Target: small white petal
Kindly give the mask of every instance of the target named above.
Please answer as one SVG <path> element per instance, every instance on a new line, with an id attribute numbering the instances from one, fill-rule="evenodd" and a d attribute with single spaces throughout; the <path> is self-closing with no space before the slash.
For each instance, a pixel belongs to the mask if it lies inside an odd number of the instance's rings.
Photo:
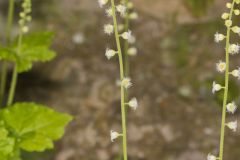
<path id="1" fill-rule="evenodd" d="M 228 51 L 230 54 L 238 54 L 240 49 L 240 46 L 237 44 L 230 44 Z"/>
<path id="2" fill-rule="evenodd" d="M 120 135 L 118 132 L 112 130 L 110 131 L 111 141 L 114 142 L 114 140 L 118 138 Z"/>
<path id="3" fill-rule="evenodd" d="M 137 54 L 137 49 L 135 47 L 131 47 L 130 49 L 129 47 L 127 54 L 128 52 L 128 55 L 132 56 L 136 56 Z"/>
<path id="4" fill-rule="evenodd" d="M 115 56 L 117 53 L 117 51 L 110 49 L 107 48 L 105 53 L 105 57 L 106 56 L 108 60 Z"/>
<path id="5" fill-rule="evenodd" d="M 127 10 L 126 6 L 120 4 L 119 6 L 118 4 L 116 8 L 117 10 L 121 15 L 121 16 L 125 16 L 126 12 L 126 8 Z"/>
<path id="6" fill-rule="evenodd" d="M 217 157 L 209 153 L 207 157 L 207 160 L 217 160 Z"/>
<path id="7" fill-rule="evenodd" d="M 113 11 L 111 7 L 107 9 L 106 8 L 105 13 L 106 13 L 108 17 L 112 17 L 113 15 Z"/>
<path id="8" fill-rule="evenodd" d="M 131 87 L 132 85 L 131 79 L 127 77 L 125 78 L 121 81 L 121 86 L 122 86 L 127 89 Z"/>
<path id="9" fill-rule="evenodd" d="M 227 127 L 235 132 L 237 131 L 237 121 L 232 121 L 234 122 L 230 122 L 226 124 Z"/>
<path id="10" fill-rule="evenodd" d="M 226 68 L 226 63 L 221 61 L 220 61 L 216 64 L 216 68 L 218 72 L 224 72 Z"/>
<path id="11" fill-rule="evenodd" d="M 221 90 L 223 87 L 219 84 L 218 84 L 214 81 L 212 85 L 212 92 L 213 94 L 217 91 Z"/>
<path id="12" fill-rule="evenodd" d="M 216 43 L 220 43 L 219 42 L 224 40 L 225 38 L 225 36 L 224 35 L 217 32 L 214 36 L 214 39 Z"/>
<path id="13" fill-rule="evenodd" d="M 138 106 L 138 102 L 136 98 L 132 98 L 129 102 L 128 105 L 135 110 L 136 110 Z"/>
<path id="14" fill-rule="evenodd" d="M 235 103 L 233 102 L 229 103 L 227 105 L 227 112 L 234 114 L 237 109 L 237 107 Z"/>
<path id="15" fill-rule="evenodd" d="M 109 35 L 113 33 L 114 29 L 113 25 L 109 24 L 105 24 L 107 25 L 104 25 L 104 32 Z"/>
<path id="16" fill-rule="evenodd" d="M 108 0 L 98 0 L 99 5 L 101 8 L 108 3 Z"/>
<path id="17" fill-rule="evenodd" d="M 130 14 L 129 17 L 131 19 L 137 19 L 138 18 L 138 14 L 135 12 L 134 12 Z"/>
<path id="18" fill-rule="evenodd" d="M 131 36 L 131 31 L 130 30 L 127 32 L 125 32 L 120 35 L 123 39 L 128 40 L 130 39 L 132 35 Z"/>

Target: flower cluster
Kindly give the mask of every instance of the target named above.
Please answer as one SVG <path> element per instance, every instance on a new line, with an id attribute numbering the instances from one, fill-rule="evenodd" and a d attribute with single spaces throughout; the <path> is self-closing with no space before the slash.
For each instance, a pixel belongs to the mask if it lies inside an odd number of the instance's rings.
<path id="1" fill-rule="evenodd" d="M 119 83 L 118 83 L 121 87 L 121 93 L 123 93 L 132 86 L 131 78 L 127 77 L 124 77 L 123 57 L 121 49 L 120 38 L 129 42 L 130 42 L 134 39 L 130 30 L 124 31 L 122 33 L 118 33 L 120 32 L 119 27 L 117 22 L 116 13 L 119 13 L 120 17 L 125 17 L 127 14 L 127 9 L 132 7 L 132 3 L 129 3 L 127 7 L 123 2 L 116 6 L 115 7 L 114 0 L 111 0 L 111 7 L 106 9 L 105 11 L 108 17 L 112 17 L 113 19 L 113 24 L 111 23 L 104 25 L 104 32 L 108 35 L 115 33 L 116 42 L 117 46 L 117 49 L 113 49 L 107 48 L 105 52 L 105 55 L 107 58 L 109 60 L 115 56 L 118 56 L 119 60 L 120 68 L 120 75 L 121 75 Z M 125 107 L 127 106 L 135 110 L 137 109 L 138 105 L 137 99 L 135 97 L 131 99 L 126 104 L 124 94 L 121 94 L 121 99 L 122 114 L 125 120 Z M 122 127 L 123 128 L 123 133 L 119 133 L 115 131 L 111 130 L 110 133 L 112 143 L 113 141 L 119 137 L 122 137 L 126 139 L 126 130 L 124 130 L 127 127 L 124 123 Z M 101 8 L 105 6 L 109 3 L 109 0 L 98 0 L 99 5 Z M 131 48 L 131 53 L 134 54 L 136 53 L 136 49 Z M 136 15 L 132 16 L 132 18 L 136 18 Z M 124 119 L 123 122 L 125 121 Z"/>
<path id="2" fill-rule="evenodd" d="M 27 33 L 29 30 L 28 25 L 27 27 L 27 23 L 31 21 L 32 19 L 31 14 L 30 16 L 31 10 L 31 0 L 24 0 L 24 2 L 22 4 L 22 10 L 23 8 L 22 12 L 19 13 L 20 18 L 19 23 L 21 32 L 23 33 Z"/>
<path id="3" fill-rule="evenodd" d="M 219 157 L 215 156 L 211 154 L 208 154 L 207 159 L 208 160 L 222 160 L 223 157 L 224 135 L 225 126 L 229 128 L 231 130 L 235 132 L 237 129 L 237 121 L 233 121 L 226 123 L 226 112 L 233 114 L 235 113 L 237 109 L 237 105 L 233 102 L 228 102 L 228 95 L 229 79 L 229 75 L 231 75 L 236 78 L 240 79 L 240 68 L 234 69 L 231 72 L 229 68 L 230 67 L 229 62 L 229 56 L 232 55 L 238 54 L 240 50 L 240 44 L 230 43 L 230 34 L 233 33 L 240 35 L 240 28 L 239 26 L 235 26 L 233 25 L 232 16 L 235 15 L 237 16 L 240 15 L 240 11 L 239 9 L 235 9 L 235 4 L 240 4 L 240 0 L 233 0 L 232 3 L 227 3 L 226 6 L 231 11 L 228 13 L 223 13 L 221 17 L 225 22 L 225 25 L 227 29 L 227 34 L 225 35 L 221 33 L 216 33 L 214 38 L 216 43 L 218 43 L 224 40 L 226 40 L 226 57 L 225 61 L 220 60 L 216 65 L 216 70 L 220 73 L 224 73 L 225 71 L 225 87 L 220 84 L 219 84 L 214 81 L 212 85 L 212 92 L 213 94 L 221 90 L 224 90 L 223 104 L 222 123 L 220 147 Z"/>

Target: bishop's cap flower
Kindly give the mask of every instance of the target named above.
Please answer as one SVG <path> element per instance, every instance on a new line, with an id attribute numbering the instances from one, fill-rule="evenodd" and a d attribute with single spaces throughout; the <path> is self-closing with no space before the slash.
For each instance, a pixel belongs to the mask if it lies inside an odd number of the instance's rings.
<path id="1" fill-rule="evenodd" d="M 217 91 L 221 90 L 223 87 L 219 84 L 218 84 L 214 81 L 212 85 L 212 92 L 213 94 Z"/>
<path id="2" fill-rule="evenodd" d="M 127 89 L 131 87 L 132 85 L 131 79 L 127 77 L 123 78 L 121 82 L 121 86 L 122 86 Z"/>
<path id="3" fill-rule="evenodd" d="M 237 105 L 233 102 L 229 103 L 227 105 L 227 112 L 234 114 L 237 109 Z"/>
<path id="4" fill-rule="evenodd" d="M 108 24 L 104 25 L 104 33 L 109 34 L 107 35 L 111 35 L 113 33 L 114 29 L 113 25 L 111 24 Z"/>
<path id="5" fill-rule="evenodd" d="M 114 142 L 114 140 L 118 138 L 118 137 L 122 135 L 117 132 L 112 130 L 110 132 L 111 141 Z"/>
<path id="6" fill-rule="evenodd" d="M 138 102 L 136 98 L 135 97 L 131 99 L 128 104 L 129 106 L 130 107 L 134 109 L 135 110 L 136 110 L 138 106 Z"/>
<path id="7" fill-rule="evenodd" d="M 226 67 L 226 63 L 221 61 L 219 61 L 216 65 L 216 67 L 217 71 L 222 73 L 223 72 L 225 71 Z"/>
<path id="8" fill-rule="evenodd" d="M 235 132 L 237 131 L 237 121 L 232 121 L 234 122 L 230 122 L 225 125 L 230 129 Z"/>
<path id="9" fill-rule="evenodd" d="M 219 159 L 215 156 L 209 153 L 207 157 L 207 160 L 216 160 Z"/>
<path id="10" fill-rule="evenodd" d="M 218 33 L 215 33 L 214 39 L 216 43 L 220 43 L 219 42 L 224 40 L 225 39 L 225 35 L 221 34 L 217 32 Z"/>

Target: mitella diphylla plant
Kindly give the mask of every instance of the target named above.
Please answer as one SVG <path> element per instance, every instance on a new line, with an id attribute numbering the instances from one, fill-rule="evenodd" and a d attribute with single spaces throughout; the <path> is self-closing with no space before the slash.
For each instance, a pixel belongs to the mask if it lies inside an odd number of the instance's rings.
<path id="1" fill-rule="evenodd" d="M 18 22 L 19 24 L 18 36 L 12 41 L 9 32 L 6 37 L 7 41 L 6 45 L 0 45 L 0 59 L 5 62 L 13 64 L 13 73 L 8 96 L 7 97 L 7 105 L 1 102 L 0 117 L 0 160 L 21 160 L 21 151 L 32 152 L 42 152 L 48 149 L 52 149 L 54 146 L 53 142 L 59 139 L 63 136 L 65 127 L 72 119 L 71 115 L 59 113 L 48 107 L 40 104 L 25 102 L 14 103 L 13 104 L 18 75 L 20 73 L 25 72 L 31 69 L 34 62 L 44 62 L 52 60 L 55 57 L 56 53 L 48 48 L 52 45 L 53 34 L 49 32 L 45 32 L 28 34 L 29 30 L 28 24 L 32 19 L 31 14 L 32 8 L 31 0 L 24 0 L 22 4 L 22 10 L 19 15 L 20 18 Z M 12 24 L 14 9 L 14 0 L 9 0 L 9 6 L 7 30 L 10 32 L 12 28 Z M 5 78 L 1 78 L 2 81 Z"/>
<path id="2" fill-rule="evenodd" d="M 231 41 L 231 35 L 232 33 L 240 35 L 240 27 L 234 25 L 233 18 L 234 15 L 239 16 L 240 14 L 240 10 L 235 7 L 240 4 L 240 0 L 234 0 L 230 3 L 227 3 L 226 6 L 230 11 L 228 13 L 224 13 L 222 14 L 222 18 L 225 22 L 225 27 L 226 25 L 227 30 L 225 34 L 220 33 L 216 33 L 215 36 L 215 42 L 219 43 L 225 40 L 226 44 L 225 48 L 226 54 L 225 61 L 221 60 L 216 64 L 216 68 L 219 73 L 225 73 L 225 82 L 223 85 L 218 83 L 214 81 L 213 83 L 212 90 L 213 93 L 223 90 L 224 92 L 223 103 L 222 114 L 221 131 L 220 140 L 219 155 L 217 156 L 212 154 L 208 154 L 207 159 L 210 160 L 223 160 L 224 147 L 225 129 L 227 127 L 231 130 L 235 132 L 237 131 L 237 121 L 234 121 L 226 122 L 226 117 L 227 113 L 232 114 L 234 114 L 237 109 L 237 105 L 233 102 L 228 102 L 229 80 L 230 76 L 240 79 L 240 69 L 236 68 L 231 70 L 230 67 L 230 56 L 234 56 L 234 55 L 239 53 L 240 47 L 239 45 L 232 42 Z"/>
<path id="3" fill-rule="evenodd" d="M 110 132 L 110 138 L 113 143 L 117 138 L 121 138 L 122 140 L 122 146 L 123 156 L 124 160 L 127 160 L 127 132 L 126 115 L 127 107 L 131 108 L 134 110 L 136 110 L 138 106 L 137 98 L 133 98 L 128 101 L 127 100 L 126 92 L 132 85 L 131 79 L 127 76 L 126 75 L 126 69 L 125 67 L 126 63 L 124 60 L 124 54 L 130 54 L 122 52 L 123 48 L 121 44 L 122 40 L 127 42 L 128 43 L 132 41 L 133 41 L 134 37 L 132 36 L 132 32 L 128 29 L 128 24 L 124 26 L 127 26 L 125 30 L 118 23 L 117 19 L 117 15 L 118 13 L 120 17 L 126 18 L 126 16 L 128 16 L 127 21 L 129 21 L 129 15 L 127 12 L 129 8 L 127 7 L 132 7 L 131 3 L 128 3 L 128 1 L 121 2 L 120 4 L 116 5 L 114 0 L 98 0 L 98 2 L 101 8 L 110 4 L 111 4 L 111 6 L 105 10 L 107 17 L 112 18 L 113 22 L 108 24 L 104 25 L 103 29 L 106 34 L 109 35 L 115 34 L 116 45 L 117 49 L 113 49 L 107 48 L 105 54 L 105 55 L 109 61 L 111 59 L 118 55 L 119 64 L 120 76 L 119 84 L 121 92 L 121 108 L 122 130 L 120 134 L 119 132 L 112 130 Z M 131 49 L 134 50 L 134 53 L 132 51 L 132 56 L 136 54 L 136 49 Z M 134 17 L 135 19 L 136 15 L 136 13 Z"/>

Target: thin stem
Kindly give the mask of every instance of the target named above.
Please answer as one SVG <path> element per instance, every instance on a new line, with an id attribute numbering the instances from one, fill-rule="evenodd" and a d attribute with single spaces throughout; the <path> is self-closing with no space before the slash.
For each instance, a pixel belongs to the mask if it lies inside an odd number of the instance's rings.
<path id="1" fill-rule="evenodd" d="M 226 43 L 226 63 L 225 80 L 225 84 L 224 97 L 223 102 L 222 115 L 221 130 L 220 143 L 219 160 L 223 160 L 224 145 L 225 131 L 226 113 L 226 109 L 228 97 L 229 79 L 229 53 L 230 39 L 230 35 L 231 27 L 229 27 L 227 28 Z M 232 18 L 234 8 L 235 0 L 233 0 L 231 9 L 229 19 L 230 21 Z"/>
<path id="2" fill-rule="evenodd" d="M 10 106 L 13 102 L 13 101 L 15 94 L 16 87 L 18 76 L 17 67 L 15 63 L 13 72 L 12 77 L 11 84 L 8 97 L 7 106 Z M 18 39 L 18 40 L 17 54 L 19 54 L 21 49 L 22 41 L 23 34 L 20 28 L 20 33 Z"/>
<path id="3" fill-rule="evenodd" d="M 127 160 L 127 137 L 126 120 L 125 103 L 125 90 L 123 86 L 121 84 L 121 106 L 122 124 L 122 138 L 123 154 L 124 160 Z M 123 80 L 124 78 L 124 67 L 122 53 L 120 41 L 119 36 L 118 29 L 118 25 L 116 16 L 115 5 L 114 0 L 111 0 L 112 11 L 113 13 L 113 18 L 114 26 L 115 36 L 118 52 L 119 61 L 120 73 L 120 79 Z"/>
<path id="4" fill-rule="evenodd" d="M 14 0 L 9 0 L 8 16 L 7 24 L 6 33 L 6 38 L 8 44 L 11 40 L 11 33 L 13 21 L 14 9 Z"/>
<path id="5" fill-rule="evenodd" d="M 123 55 L 124 59 L 124 69 L 125 77 L 129 76 L 130 72 L 129 74 L 130 71 L 129 68 L 130 70 L 129 65 L 129 59 L 128 54 L 129 44 L 128 40 L 125 40 L 124 43 L 124 57 Z M 129 29 L 129 15 L 128 2 L 130 1 L 126 0 L 124 2 L 127 9 L 126 10 L 125 22 L 123 23 L 125 23 L 124 26 L 124 30 L 126 33 Z"/>
<path id="6" fill-rule="evenodd" d="M 11 33 L 13 21 L 14 9 L 14 0 L 9 0 L 8 12 L 8 16 L 6 30 L 6 42 L 8 46 L 11 40 Z M 5 93 L 6 87 L 7 75 L 7 71 L 8 67 L 7 62 L 4 61 L 2 64 L 1 75 L 0 92 L 0 108 L 3 104 L 3 101 Z"/>

